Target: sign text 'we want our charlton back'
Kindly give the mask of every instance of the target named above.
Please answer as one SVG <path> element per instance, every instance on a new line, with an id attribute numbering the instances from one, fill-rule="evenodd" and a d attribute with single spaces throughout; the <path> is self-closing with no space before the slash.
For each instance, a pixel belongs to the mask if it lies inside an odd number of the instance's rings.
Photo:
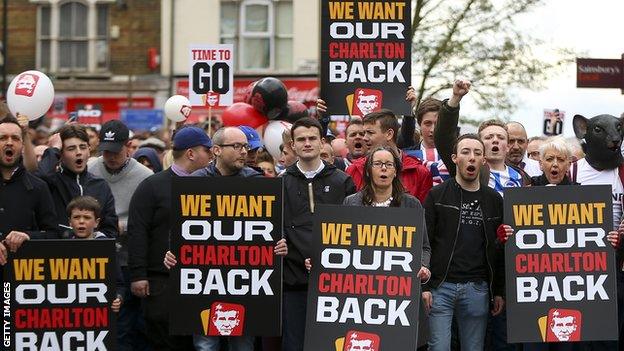
<path id="1" fill-rule="evenodd" d="M 505 246 L 507 299 L 508 342 L 557 342 L 603 340 L 617 340 L 617 323 L 615 251 L 607 241 L 607 234 L 612 228 L 611 186 L 582 186 L 583 191 L 577 186 L 558 186 L 505 189 L 505 219 L 516 231 Z"/>
<path id="2" fill-rule="evenodd" d="M 171 251 L 176 255 L 178 263 L 171 271 L 170 280 L 172 288 L 171 301 L 177 308 L 170 314 L 170 330 L 172 334 L 183 335 L 198 334 L 212 336 L 279 336 L 281 328 L 281 279 L 282 259 L 274 255 L 274 247 L 282 234 L 282 188 L 281 179 L 224 177 L 214 178 L 186 177 L 175 179 L 172 188 L 173 225 L 171 232 Z"/>

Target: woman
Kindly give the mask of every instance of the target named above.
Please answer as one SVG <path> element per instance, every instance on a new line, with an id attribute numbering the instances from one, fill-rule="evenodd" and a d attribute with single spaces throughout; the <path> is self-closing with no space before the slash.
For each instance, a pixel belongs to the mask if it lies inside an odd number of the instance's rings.
<path id="1" fill-rule="evenodd" d="M 544 174 L 531 178 L 531 185 L 536 186 L 576 185 L 579 184 L 571 182 L 568 176 L 572 158 L 572 151 L 569 145 L 560 137 L 554 137 L 546 140 L 539 148 L 539 161 L 541 169 Z M 570 351 L 583 349 L 583 343 L 562 342 L 558 343 L 525 343 L 522 350 L 529 351 Z M 607 239 L 614 248 L 617 248 L 620 236 L 617 231 L 612 231 L 607 234 Z"/>
<path id="2" fill-rule="evenodd" d="M 546 140 L 539 148 L 539 159 L 540 167 L 543 173 L 542 175 L 531 178 L 531 185 L 535 186 L 560 185 L 570 185 L 572 184 L 567 174 L 570 168 L 571 162 L 571 157 L 572 153 L 567 143 L 562 138 L 556 137 Z"/>
<path id="3" fill-rule="evenodd" d="M 411 195 L 406 193 L 400 179 L 401 165 L 401 159 L 394 150 L 388 147 L 378 147 L 370 152 L 365 162 L 364 186 L 361 191 L 347 197 L 344 201 L 344 205 L 355 206 L 392 207 L 417 208 L 423 208 L 418 199 Z M 426 232 L 423 235 L 421 268 L 418 273 L 418 277 L 425 281 L 429 279 L 431 274 L 428 268 L 431 250 Z"/>
<path id="4" fill-rule="evenodd" d="M 345 198 L 343 205 L 354 206 L 392 207 L 415 208 L 423 208 L 418 199 L 411 195 L 406 193 L 400 179 L 401 165 L 401 160 L 394 150 L 388 147 L 378 147 L 370 152 L 366 160 L 364 178 L 364 187 L 358 192 Z M 427 234 L 425 229 L 423 236 L 421 267 L 417 276 L 425 282 L 429 280 L 431 274 L 428 268 L 431 251 Z M 305 260 L 306 267 L 309 271 L 311 266 L 309 258 Z"/>

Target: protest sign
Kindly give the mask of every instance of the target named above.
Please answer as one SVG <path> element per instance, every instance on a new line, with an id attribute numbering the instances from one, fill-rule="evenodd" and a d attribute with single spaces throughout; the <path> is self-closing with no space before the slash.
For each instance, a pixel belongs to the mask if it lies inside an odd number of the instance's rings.
<path id="1" fill-rule="evenodd" d="M 515 233 L 505 245 L 507 301 L 507 326 L 508 342 L 552 342 L 606 340 L 617 340 L 618 336 L 615 251 L 605 238 L 612 227 L 611 187 L 607 185 L 588 185 L 518 188 L 508 188 L 504 190 L 505 222 L 514 228 Z"/>
<path id="2" fill-rule="evenodd" d="M 3 350 L 115 350 L 116 340 L 115 322 L 116 314 L 111 311 L 110 307 L 116 296 L 115 286 L 116 266 L 115 240 L 30 240 L 25 242 L 16 253 L 12 253 L 3 271 L 3 317 L 4 323 Z"/>
<path id="3" fill-rule="evenodd" d="M 565 112 L 558 109 L 544 109 L 543 116 L 543 134 L 547 136 L 553 136 L 562 134 L 563 130 L 563 123 L 565 116 Z"/>
<path id="4" fill-rule="evenodd" d="M 411 80 L 411 1 L 389 1 L 383 0 L 363 1 L 321 0 L 321 95 L 327 104 L 329 115 L 364 115 L 382 108 L 388 108 L 400 115 L 411 115 L 410 105 L 405 101 L 405 95 Z"/>
<path id="5" fill-rule="evenodd" d="M 233 79 L 233 44 L 220 44 L 218 45 L 192 45 L 189 52 L 190 60 L 189 85 L 188 97 L 192 106 L 200 106 L 223 107 L 232 105 L 234 96 Z"/>
<path id="6" fill-rule="evenodd" d="M 177 257 L 177 265 L 171 269 L 170 280 L 171 288 L 171 303 L 176 307 L 170 314 L 170 333 L 175 334 L 196 334 L 212 336 L 226 335 L 231 336 L 279 336 L 281 331 L 281 284 L 282 258 L 274 256 L 274 247 L 282 235 L 282 179 L 226 177 L 207 178 L 203 177 L 178 177 L 173 180 L 172 209 L 171 250 Z"/>
<path id="7" fill-rule="evenodd" d="M 306 324 L 305 351 L 332 350 L 340 351 L 363 350 L 415 350 L 418 327 L 419 303 L 421 298 L 420 281 L 416 276 L 421 266 L 422 236 L 424 232 L 424 209 L 410 208 L 344 207 L 325 205 L 317 205 L 314 216 L 314 230 L 315 236 L 312 249 L 312 267 L 309 283 Z"/>

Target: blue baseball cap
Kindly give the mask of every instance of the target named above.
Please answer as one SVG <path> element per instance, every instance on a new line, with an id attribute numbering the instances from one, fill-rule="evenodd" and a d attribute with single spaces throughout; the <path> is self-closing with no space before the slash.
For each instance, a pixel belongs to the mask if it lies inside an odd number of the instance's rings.
<path id="1" fill-rule="evenodd" d="M 245 125 L 237 127 L 245 134 L 246 138 L 251 150 L 257 149 L 263 147 L 263 144 L 261 140 L 259 135 L 255 129 L 249 126 L 243 126 Z"/>
<path id="2" fill-rule="evenodd" d="M 195 147 L 200 145 L 209 148 L 213 145 L 211 140 L 204 130 L 198 127 L 191 126 L 187 127 L 184 127 L 178 130 L 175 134 L 173 138 L 173 150 L 183 150 Z"/>

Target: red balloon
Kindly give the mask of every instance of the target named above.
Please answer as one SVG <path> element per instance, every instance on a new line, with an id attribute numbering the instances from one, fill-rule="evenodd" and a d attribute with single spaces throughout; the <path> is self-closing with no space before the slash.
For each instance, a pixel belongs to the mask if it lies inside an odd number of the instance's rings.
<path id="1" fill-rule="evenodd" d="M 264 124 L 269 120 L 253 107 L 247 103 L 239 102 L 233 104 L 224 111 L 221 117 L 224 126 L 235 126 L 246 125 L 255 128 Z"/>

